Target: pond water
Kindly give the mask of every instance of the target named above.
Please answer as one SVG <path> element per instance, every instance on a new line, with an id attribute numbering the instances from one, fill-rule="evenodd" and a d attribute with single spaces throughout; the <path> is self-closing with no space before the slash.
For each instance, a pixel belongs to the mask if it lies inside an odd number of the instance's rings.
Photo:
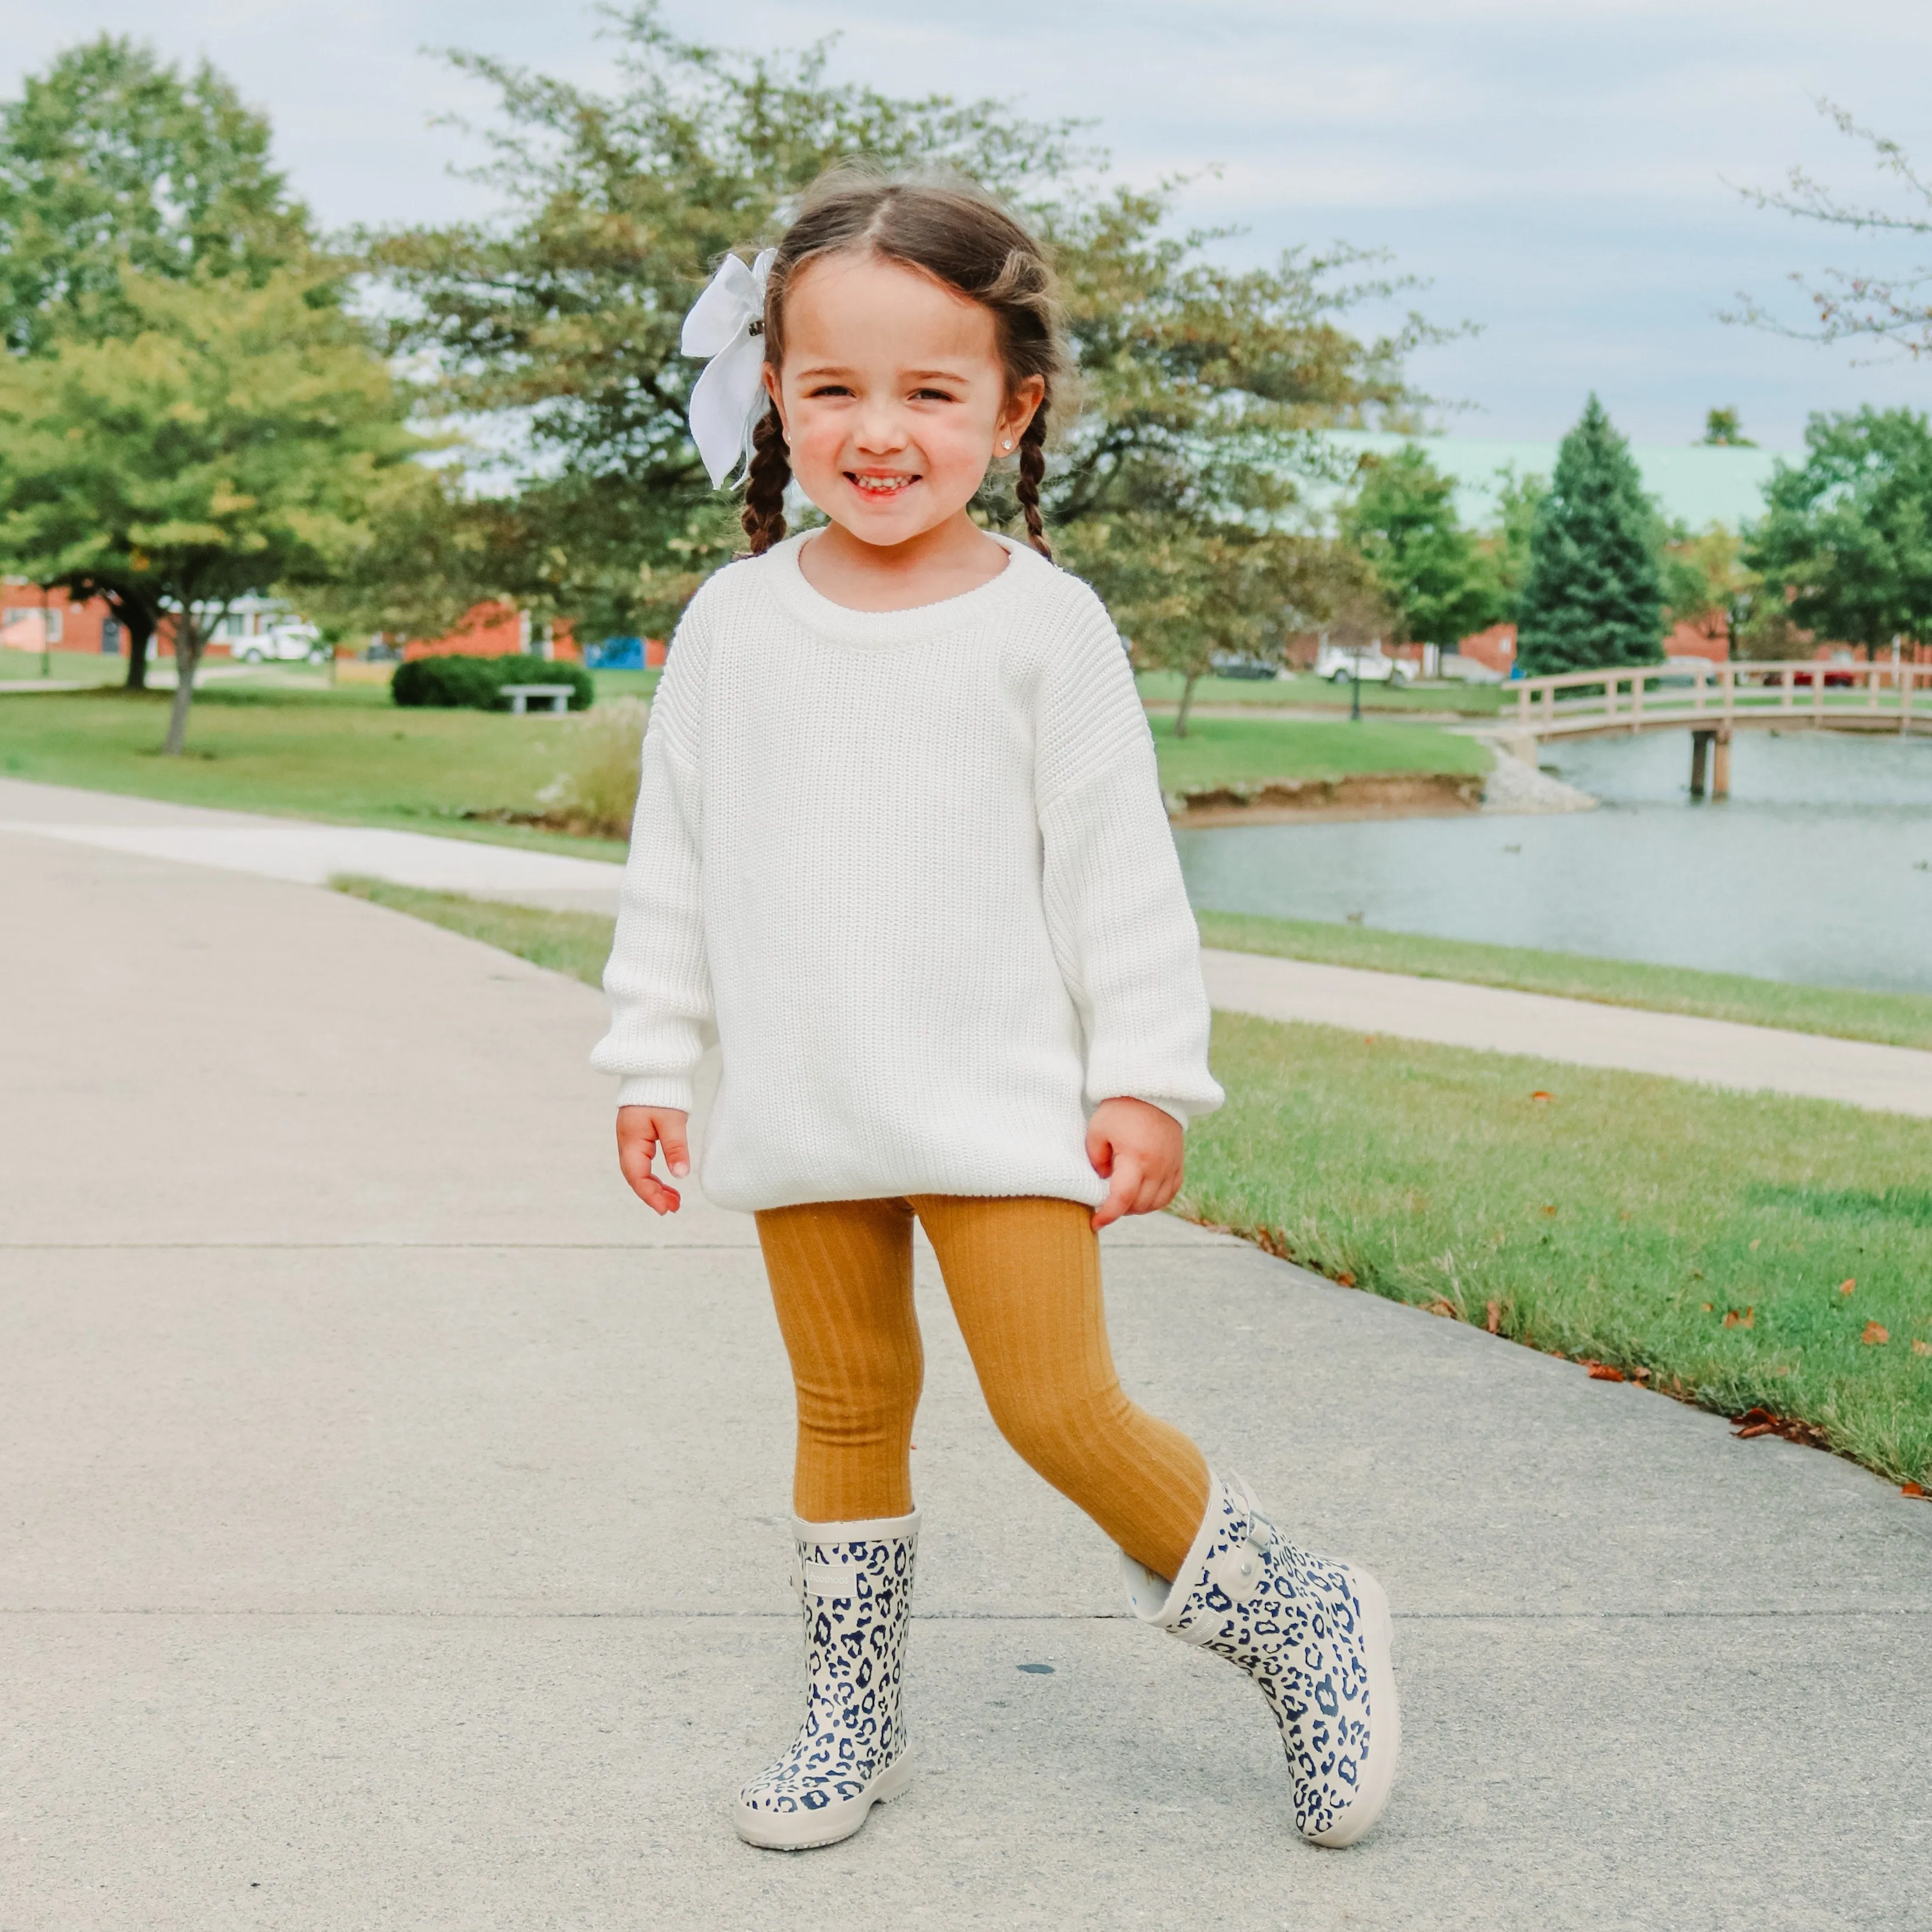
<path id="1" fill-rule="evenodd" d="M 1545 746 L 1544 764 L 1604 802 L 1597 812 L 1543 817 L 1483 816 L 1179 830 L 1176 837 L 1191 897 L 1200 908 L 1336 921 L 1353 916 L 1376 928 L 1750 974 L 1804 983 L 1932 994 L 1932 739 L 1751 730 L 1733 743 L 1731 799 L 1695 803 L 1688 798 L 1689 735 L 1675 732 Z"/>

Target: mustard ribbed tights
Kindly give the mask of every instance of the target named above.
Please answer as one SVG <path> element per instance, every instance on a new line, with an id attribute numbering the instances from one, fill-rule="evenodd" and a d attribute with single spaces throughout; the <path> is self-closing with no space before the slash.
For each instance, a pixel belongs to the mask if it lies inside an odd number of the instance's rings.
<path id="1" fill-rule="evenodd" d="M 838 1522 L 905 1515 L 913 1506 L 908 1450 L 924 1364 L 913 1297 L 912 1227 L 915 1215 L 927 1232 L 992 1418 L 1006 1439 L 1036 1472 L 1090 1515 L 1116 1544 L 1162 1577 L 1176 1574 L 1206 1511 L 1210 1478 L 1201 1453 L 1184 1434 L 1137 1408 L 1121 1391 L 1105 1330 L 1098 1246 L 1087 1207 L 1060 1198 L 925 1196 L 804 1205 L 760 1212 L 756 1222 L 796 1389 L 798 1430 L 794 1502 L 806 1521 Z"/>

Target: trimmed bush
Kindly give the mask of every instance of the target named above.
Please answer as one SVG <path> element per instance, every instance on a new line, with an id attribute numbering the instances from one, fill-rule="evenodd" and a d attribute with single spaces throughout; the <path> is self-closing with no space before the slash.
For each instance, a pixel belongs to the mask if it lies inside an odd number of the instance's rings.
<path id="1" fill-rule="evenodd" d="M 465 656 L 434 656 L 405 660 L 395 669 L 390 688 L 394 701 L 400 706 L 491 710 L 496 705 L 499 682 L 491 660 Z"/>
<path id="2" fill-rule="evenodd" d="M 391 686 L 393 701 L 401 706 L 490 710 L 500 708 L 502 687 L 508 684 L 567 684 L 572 687 L 571 710 L 584 711 L 594 702 L 595 686 L 590 674 L 580 665 L 526 656 L 488 657 L 455 654 L 430 656 L 406 660 L 397 667 Z"/>

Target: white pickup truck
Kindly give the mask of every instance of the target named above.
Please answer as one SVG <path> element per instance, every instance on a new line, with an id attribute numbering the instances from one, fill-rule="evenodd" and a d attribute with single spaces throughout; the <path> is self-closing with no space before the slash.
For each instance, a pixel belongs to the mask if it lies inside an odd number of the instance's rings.
<path id="1" fill-rule="evenodd" d="M 1407 665 L 1382 653 L 1378 643 L 1364 646 L 1324 645 L 1320 651 L 1313 674 L 1338 684 L 1350 683 L 1358 676 L 1362 682 L 1387 683 L 1394 688 L 1408 684 L 1412 674 Z"/>
<path id="2" fill-rule="evenodd" d="M 325 662 L 328 652 L 316 626 L 298 620 L 281 623 L 258 634 L 236 640 L 232 647 L 234 657 L 244 663 L 254 665 L 266 662 Z"/>

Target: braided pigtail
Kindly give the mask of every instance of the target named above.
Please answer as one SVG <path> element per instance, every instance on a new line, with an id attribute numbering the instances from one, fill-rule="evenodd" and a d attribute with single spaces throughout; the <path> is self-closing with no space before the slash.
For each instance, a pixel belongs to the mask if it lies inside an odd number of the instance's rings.
<path id="1" fill-rule="evenodd" d="M 749 542 L 749 555 L 760 556 L 785 537 L 787 527 L 784 510 L 784 492 L 791 479 L 791 469 L 782 428 L 775 408 L 768 407 L 753 430 L 753 454 L 748 470 L 745 503 L 740 519 Z"/>
<path id="2" fill-rule="evenodd" d="M 1021 438 L 1016 491 L 1032 548 L 1050 560 L 1053 554 L 1046 536 L 1040 503 L 1040 491 L 1045 471 L 1045 446 L 1049 399 L 1043 397 Z"/>

